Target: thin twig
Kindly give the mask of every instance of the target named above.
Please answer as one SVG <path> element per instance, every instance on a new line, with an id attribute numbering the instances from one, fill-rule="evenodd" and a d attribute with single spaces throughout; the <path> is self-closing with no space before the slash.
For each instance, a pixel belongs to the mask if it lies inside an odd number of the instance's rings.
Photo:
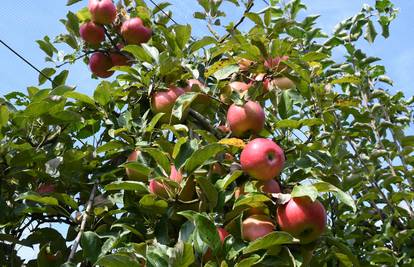
<path id="1" fill-rule="evenodd" d="M 237 28 L 245 19 L 246 14 L 251 10 L 254 5 L 254 4 L 253 0 L 249 0 L 249 1 L 247 5 L 246 9 L 243 14 L 243 15 L 240 19 L 226 35 L 222 37 L 219 41 L 219 43 L 223 43 L 227 38 L 231 36 L 232 32 L 234 32 Z"/>
<path id="2" fill-rule="evenodd" d="M 196 111 L 192 109 L 190 109 L 189 112 L 189 114 L 199 122 L 204 129 L 210 132 L 215 136 L 219 139 L 221 135 L 217 129 L 213 127 L 210 121 L 202 115 Z"/>
<path id="3" fill-rule="evenodd" d="M 86 226 L 87 219 L 89 218 L 89 214 L 91 213 L 97 188 L 97 182 L 96 180 L 92 189 L 88 200 L 86 209 L 82 216 L 82 220 L 79 232 L 75 239 L 71 249 L 70 255 L 69 256 L 67 262 L 70 262 L 74 259 L 77 248 L 80 242 L 81 238 Z"/>

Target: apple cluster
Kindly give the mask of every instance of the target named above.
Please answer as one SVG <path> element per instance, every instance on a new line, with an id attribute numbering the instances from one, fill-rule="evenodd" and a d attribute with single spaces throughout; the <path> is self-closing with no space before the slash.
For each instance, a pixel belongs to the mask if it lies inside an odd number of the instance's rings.
<path id="1" fill-rule="evenodd" d="M 89 67 L 92 73 L 98 77 L 103 78 L 109 78 L 114 72 L 111 67 L 118 66 L 125 66 L 132 65 L 133 61 L 129 55 L 121 50 L 125 45 L 137 45 L 148 42 L 153 34 L 151 28 L 145 26 L 143 20 L 137 17 L 129 18 L 121 16 L 112 0 L 89 0 L 88 7 L 90 14 L 91 20 L 83 23 L 80 27 L 79 33 L 86 45 L 91 49 L 92 54 L 89 59 Z M 107 36 L 111 42 L 111 48 L 106 48 L 103 44 Z M 116 26 L 114 22 L 120 23 L 120 27 Z M 109 32 L 115 33 L 112 37 Z"/>

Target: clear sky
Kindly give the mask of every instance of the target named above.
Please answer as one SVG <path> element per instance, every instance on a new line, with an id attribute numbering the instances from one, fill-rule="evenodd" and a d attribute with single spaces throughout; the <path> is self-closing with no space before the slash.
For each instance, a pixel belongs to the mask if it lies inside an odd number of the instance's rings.
<path id="1" fill-rule="evenodd" d="M 44 61 L 44 54 L 38 47 L 34 40 L 41 39 L 46 35 L 53 37 L 66 30 L 58 20 L 64 17 L 68 10 L 75 11 L 87 4 L 87 0 L 81 2 L 69 8 L 65 6 L 66 0 L 15 0 L 13 1 L 2 1 L 0 9 L 0 38 L 7 43 L 41 69 L 48 66 Z M 389 76 L 396 82 L 393 91 L 402 90 L 408 98 L 414 95 L 414 39 L 412 32 L 414 25 L 412 14 L 414 10 L 414 1 L 406 0 L 394 0 L 395 5 L 400 8 L 400 13 L 397 19 L 392 24 L 390 38 L 385 40 L 380 36 L 372 46 L 365 42 L 361 44 L 363 48 L 369 55 L 383 58 L 382 64 L 386 66 Z M 0 95 L 13 91 L 25 91 L 27 86 L 37 85 L 38 74 L 4 47 L 0 45 Z M 325 32 L 330 33 L 336 23 L 358 12 L 364 3 L 375 4 L 374 0 L 303 0 L 308 6 L 308 10 L 301 15 L 312 14 L 321 14 L 318 24 Z M 206 33 L 205 25 L 193 18 L 192 13 L 199 9 L 196 0 L 171 0 L 174 19 L 180 23 L 187 23 L 193 25 L 193 35 L 198 36 Z M 91 95 L 98 81 L 90 79 L 90 72 L 84 64 L 80 63 L 67 66 L 70 71 L 69 84 L 77 86 L 79 91 Z M 227 20 L 237 20 L 240 16 L 242 11 L 234 12 L 231 5 L 226 5 Z M 20 254 L 25 258 L 32 257 L 34 253 L 29 249 L 23 249 Z M 263 9 L 264 3 L 260 0 L 255 0 L 255 10 Z"/>

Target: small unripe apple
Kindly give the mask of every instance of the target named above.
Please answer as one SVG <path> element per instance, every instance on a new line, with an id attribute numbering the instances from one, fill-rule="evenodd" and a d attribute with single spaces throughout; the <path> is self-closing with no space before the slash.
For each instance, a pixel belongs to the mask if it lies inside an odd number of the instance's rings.
<path id="1" fill-rule="evenodd" d="M 241 71 L 248 71 L 252 64 L 254 64 L 254 62 L 250 60 L 243 58 L 238 61 L 238 64 Z"/>
<path id="2" fill-rule="evenodd" d="M 116 18 L 117 12 L 115 4 L 110 0 L 89 0 L 88 8 L 94 22 L 101 24 L 109 24 L 113 23 Z"/>
<path id="3" fill-rule="evenodd" d="M 264 61 L 264 66 L 268 69 L 273 71 L 280 72 L 286 69 L 288 67 L 283 62 L 288 60 L 289 58 L 289 56 L 280 56 L 282 57 L 269 58 Z"/>
<path id="4" fill-rule="evenodd" d="M 268 217 L 264 215 L 253 215 L 245 219 L 242 223 L 242 236 L 244 240 L 249 241 L 253 241 L 266 235 L 274 231 L 275 226 L 269 217 Z"/>
<path id="5" fill-rule="evenodd" d="M 134 44 L 138 45 L 142 43 L 145 43 L 149 41 L 152 35 L 152 30 L 144 25 L 143 21 L 140 18 L 136 17 L 137 18 L 132 18 L 123 22 L 122 26 L 121 27 L 121 34 L 122 36 L 128 44 Z"/>
<path id="6" fill-rule="evenodd" d="M 167 91 L 158 91 L 153 94 L 151 100 L 151 108 L 154 113 L 166 113 L 166 117 L 165 115 L 164 118 L 169 116 L 176 101 L 179 96 L 185 93 L 185 91 L 181 88 L 173 86 L 174 87 L 170 87 Z"/>
<path id="7" fill-rule="evenodd" d="M 260 132 L 264 128 L 265 118 L 265 114 L 262 107 L 257 102 L 251 101 L 247 101 L 243 106 L 239 106 L 233 103 L 228 110 L 227 115 L 227 122 L 231 130 L 234 135 L 240 137 L 250 131 L 256 134 Z"/>
<path id="8" fill-rule="evenodd" d="M 101 52 L 96 52 L 94 53 L 93 53 L 89 60 L 89 67 L 92 73 L 101 78 L 107 78 L 111 76 L 114 72 L 109 70 L 113 67 L 113 64 L 111 58 L 105 54 Z"/>
<path id="9" fill-rule="evenodd" d="M 79 32 L 82 39 L 87 43 L 93 46 L 97 46 L 102 42 L 105 40 L 105 35 L 104 28 L 100 25 L 98 25 L 93 22 L 86 22 L 80 26 Z"/>
<path id="10" fill-rule="evenodd" d="M 287 203 L 278 207 L 277 212 L 277 219 L 280 229 L 289 233 L 300 240 L 304 244 L 314 241 L 324 232 L 326 226 L 327 218 L 326 212 L 324 206 L 317 200 L 313 202 L 309 197 L 301 197 L 299 198 L 293 198 Z"/>
<path id="11" fill-rule="evenodd" d="M 131 66 L 132 64 L 132 63 L 128 57 L 121 53 L 117 52 L 111 52 L 110 55 L 110 57 L 114 66 Z"/>
<path id="12" fill-rule="evenodd" d="M 126 168 L 126 173 L 129 179 L 134 180 L 147 180 L 147 176 L 144 175 L 132 169 L 128 168 Z M 141 151 L 137 150 L 135 150 L 128 156 L 127 161 L 128 162 L 136 162 L 140 156 L 141 155 Z"/>
<path id="13" fill-rule="evenodd" d="M 254 178 L 260 180 L 270 180 L 274 178 L 279 174 L 283 167 L 285 160 L 284 153 L 282 149 L 275 143 L 271 140 L 263 138 L 256 138 L 248 143 L 243 149 L 240 157 L 240 161 L 243 171 L 247 173 Z"/>

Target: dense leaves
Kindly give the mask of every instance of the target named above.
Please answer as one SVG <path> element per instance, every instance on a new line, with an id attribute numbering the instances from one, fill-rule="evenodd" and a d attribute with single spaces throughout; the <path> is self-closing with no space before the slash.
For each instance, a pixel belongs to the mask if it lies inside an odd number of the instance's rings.
<path id="1" fill-rule="evenodd" d="M 174 25 L 163 12 L 170 4 L 164 3 L 152 10 L 141 0 L 125 0 L 117 6 L 119 13 L 141 18 L 154 32 L 147 44 L 127 45 L 120 51 L 116 42 L 124 42 L 116 30 L 121 21 L 105 27 L 108 37 L 101 45 L 101 50 L 124 52 L 134 64 L 114 67 L 117 76 L 102 81 L 90 96 L 64 84 L 70 73 L 51 66 L 42 71 L 53 80 L 52 88 L 46 87 L 46 77 L 39 77 L 39 87 L 29 87 L 26 92 L 12 92 L 0 99 L 0 241 L 0 265 L 20 266 L 24 260 L 28 266 L 158 266 L 327 266 L 412 266 L 414 262 L 413 157 L 414 137 L 404 134 L 413 121 L 413 98 L 407 100 L 401 92 L 392 95 L 386 88 L 393 84 L 379 60 L 358 48 L 359 41 L 375 42 L 380 32 L 384 38 L 389 36 L 389 26 L 397 13 L 390 0 L 377 0 L 373 6 L 364 5 L 359 13 L 339 23 L 330 36 L 315 26 L 319 16 L 299 17 L 299 13 L 306 8 L 300 0 L 294 0 L 283 4 L 270 0 L 270 6 L 253 13 L 254 1 L 228 1 L 234 9 L 239 8 L 245 19 L 222 26 L 222 1 L 199 0 L 200 10 L 193 15 L 207 24 L 212 36 L 196 36 L 190 25 Z M 276 142 L 285 150 L 286 164 L 279 178 L 283 193 L 266 194 L 258 189 L 257 182 L 241 171 L 238 163 L 241 150 L 253 136 L 234 137 L 223 128 L 229 103 L 243 104 L 249 98 L 265 106 L 266 126 L 258 135 Z M 320 200 L 327 210 L 328 225 L 324 234 L 316 241 L 305 245 L 276 225 L 274 231 L 252 242 L 243 241 L 241 224 L 253 209 L 260 210 L 276 223 L 276 208 L 292 198 L 302 196 Z M 57 65 L 86 58 L 97 49 L 81 42 L 78 26 L 92 17 L 86 7 L 74 14 L 70 12 L 62 21 L 68 31 L 52 40 L 48 36 L 37 42 L 49 60 Z M 203 82 L 179 96 L 169 112 L 156 112 L 151 99 L 154 93 L 173 86 L 186 87 L 190 78 Z M 266 73 L 265 79 L 289 78 L 296 86 L 287 88 L 255 79 L 262 73 Z M 17 252 L 21 246 L 40 248 L 36 259 L 21 259 Z M 234 81 L 250 83 L 249 89 L 243 92 L 229 91 L 229 83 Z M 344 51 L 343 62 L 331 60 L 334 49 Z M 216 227 L 224 227 L 231 234 L 222 241 Z M 55 45 L 66 43 L 69 53 L 59 52 Z M 243 22 L 254 26 L 247 33 L 240 30 Z M 239 63 L 241 59 L 253 61 L 246 69 Z M 140 153 L 136 161 L 128 159 L 133 150 Z M 80 1 L 69 0 L 67 6 Z"/>

